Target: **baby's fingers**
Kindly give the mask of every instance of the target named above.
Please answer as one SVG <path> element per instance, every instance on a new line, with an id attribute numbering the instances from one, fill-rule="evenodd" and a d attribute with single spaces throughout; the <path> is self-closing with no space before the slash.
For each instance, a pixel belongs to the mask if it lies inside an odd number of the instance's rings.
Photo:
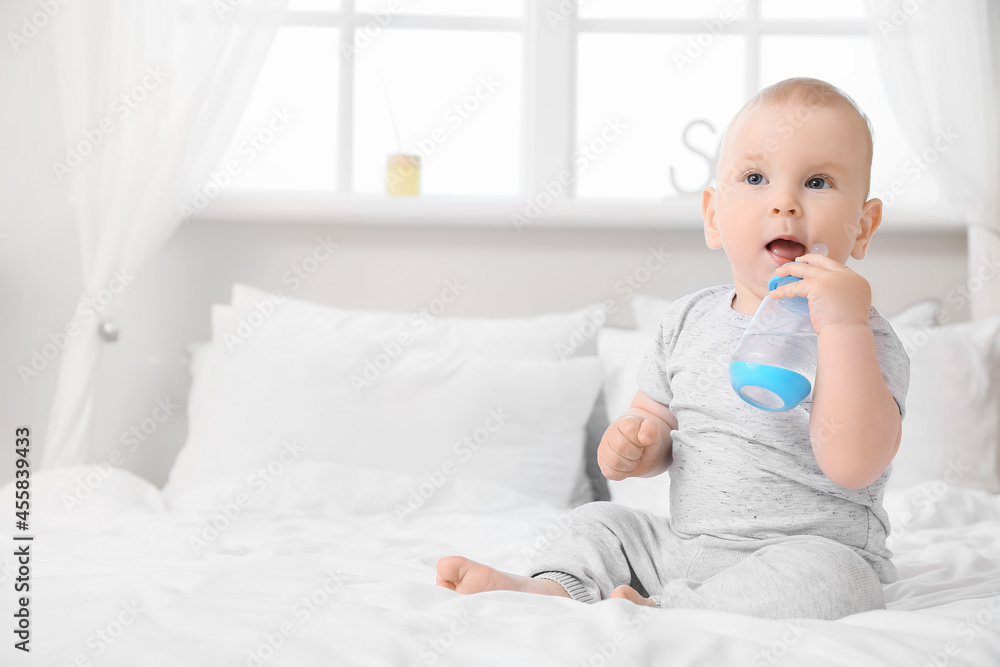
<path id="1" fill-rule="evenodd" d="M 642 448 L 631 442 L 621 433 L 609 433 L 602 443 L 598 453 L 598 461 L 603 472 L 610 479 L 619 480 L 629 476 L 632 471 L 638 466 L 641 456 Z"/>
<path id="2" fill-rule="evenodd" d="M 607 431 L 598 450 L 598 462 L 602 471 L 608 479 L 619 480 L 630 476 L 644 464 L 642 459 L 654 451 L 646 448 L 658 441 L 659 431 L 655 422 L 635 415 L 623 415 Z"/>
<path id="3" fill-rule="evenodd" d="M 638 416 L 632 415 L 625 415 L 618 419 L 618 430 L 628 441 L 635 444 L 639 444 L 639 434 L 644 420 Z"/>
<path id="4" fill-rule="evenodd" d="M 609 451 L 615 458 L 620 460 L 637 461 L 640 459 L 642 452 L 642 447 L 638 445 L 627 437 L 620 433 L 610 433 L 606 439 L 606 441 Z"/>
<path id="5" fill-rule="evenodd" d="M 659 428 L 655 421 L 646 418 L 641 424 L 637 436 L 637 440 L 640 445 L 645 447 L 655 443 L 659 438 Z"/>
<path id="6" fill-rule="evenodd" d="M 625 415 L 619 421 L 619 430 L 621 434 L 625 436 L 628 441 L 640 448 L 644 448 L 657 442 L 659 438 L 659 429 L 655 421 L 648 419 L 642 419 L 637 416 L 631 415 Z"/>

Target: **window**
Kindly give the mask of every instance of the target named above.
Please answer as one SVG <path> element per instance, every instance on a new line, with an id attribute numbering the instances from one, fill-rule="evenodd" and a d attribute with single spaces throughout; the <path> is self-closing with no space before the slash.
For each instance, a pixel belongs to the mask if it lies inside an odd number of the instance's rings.
<path id="1" fill-rule="evenodd" d="M 782 0 L 741 1 L 696 3 L 646 0 L 593 0 L 580 6 L 577 123 L 577 142 L 582 143 L 597 120 L 616 113 L 629 120 L 630 129 L 609 154 L 579 179 L 578 196 L 675 197 L 698 192 L 705 185 L 727 122 L 744 101 L 762 87 L 792 76 L 809 76 L 827 80 L 851 95 L 870 118 L 876 131 L 871 193 L 876 194 L 900 177 L 909 152 L 891 112 L 878 73 L 862 1 L 817 4 Z M 922 185 L 908 194 L 911 202 L 937 200 L 936 190 Z"/>
<path id="2" fill-rule="evenodd" d="M 900 193 L 888 193 L 891 182 L 912 182 L 913 158 L 893 117 L 879 77 L 862 0 L 818 4 L 782 0 L 424 0 L 293 0 L 238 132 L 238 140 L 259 131 L 279 108 L 294 118 L 255 158 L 227 196 L 235 199 L 269 193 L 317 193 L 350 208 L 361 202 L 392 217 L 414 207 L 443 206 L 434 212 L 495 223 L 532 222 L 543 216 L 557 223 L 599 225 L 696 224 L 700 191 L 709 181 L 725 125 L 742 103 L 761 87 L 794 75 L 826 79 L 849 93 L 868 114 L 876 131 L 871 194 L 914 211 L 943 210 L 940 192 L 930 175 Z M 421 198 L 385 196 L 387 157 L 400 152 L 421 155 Z"/>
<path id="3" fill-rule="evenodd" d="M 292 119 L 249 163 L 235 186 L 242 189 L 288 191 L 301 190 L 360 195 L 385 193 L 388 156 L 401 153 L 421 156 L 421 194 L 516 197 L 521 189 L 521 110 L 523 30 L 522 2 L 507 0 L 291 0 L 285 26 L 280 29 L 237 134 L 241 138 L 254 135 L 278 109 L 285 109 Z"/>

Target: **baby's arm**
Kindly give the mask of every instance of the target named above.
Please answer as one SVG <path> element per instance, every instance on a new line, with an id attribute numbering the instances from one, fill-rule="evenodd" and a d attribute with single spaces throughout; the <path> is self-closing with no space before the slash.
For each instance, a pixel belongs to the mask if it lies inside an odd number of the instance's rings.
<path id="1" fill-rule="evenodd" d="M 861 489 L 877 480 L 890 464 L 898 448 L 901 436 L 901 412 L 882 376 L 873 331 L 870 326 L 871 288 L 865 279 L 837 261 L 823 255 L 809 253 L 776 269 L 775 275 L 792 275 L 803 279 L 774 288 L 769 294 L 774 300 L 796 295 L 808 297 L 811 322 L 817 334 L 817 365 L 809 423 L 810 437 L 817 464 L 830 480 L 842 488 Z"/>
<path id="2" fill-rule="evenodd" d="M 818 365 L 810 418 L 810 432 L 813 450 L 820 468 L 835 483 L 844 488 L 860 489 L 874 482 L 888 466 L 897 451 L 901 437 L 901 416 L 897 405 L 882 377 L 872 330 L 867 323 L 827 327 L 818 336 Z"/>
<path id="3" fill-rule="evenodd" d="M 651 398 L 640 390 L 635 395 L 628 411 L 612 423 L 605 432 L 598 450 L 598 462 L 602 472 L 610 480 L 620 480 L 630 477 L 650 477 L 658 475 L 667 470 L 672 462 L 672 430 L 677 428 L 677 420 L 668 407 Z"/>

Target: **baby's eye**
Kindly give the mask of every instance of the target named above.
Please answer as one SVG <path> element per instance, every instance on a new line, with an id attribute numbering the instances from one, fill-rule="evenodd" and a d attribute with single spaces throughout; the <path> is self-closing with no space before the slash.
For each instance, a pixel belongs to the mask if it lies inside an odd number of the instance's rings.
<path id="1" fill-rule="evenodd" d="M 744 180 L 751 185 L 758 185 L 762 184 L 766 182 L 766 180 L 762 174 L 756 172 L 752 172 L 754 173 L 747 174 Z"/>
<path id="2" fill-rule="evenodd" d="M 829 183 L 824 178 L 818 177 L 813 177 L 807 181 L 806 187 L 812 189 L 824 189 L 830 187 Z"/>

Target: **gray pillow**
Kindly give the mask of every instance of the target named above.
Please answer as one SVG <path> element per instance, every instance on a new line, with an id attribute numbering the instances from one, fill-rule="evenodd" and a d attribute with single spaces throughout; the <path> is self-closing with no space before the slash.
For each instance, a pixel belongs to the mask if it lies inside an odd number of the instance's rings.
<path id="1" fill-rule="evenodd" d="M 610 424 L 606 414 L 603 388 L 598 396 L 586 427 L 585 462 L 585 468 L 586 476 L 590 484 L 593 501 L 610 501 L 610 494 L 606 478 L 600 470 L 597 459 L 597 450 L 604 433 Z"/>

